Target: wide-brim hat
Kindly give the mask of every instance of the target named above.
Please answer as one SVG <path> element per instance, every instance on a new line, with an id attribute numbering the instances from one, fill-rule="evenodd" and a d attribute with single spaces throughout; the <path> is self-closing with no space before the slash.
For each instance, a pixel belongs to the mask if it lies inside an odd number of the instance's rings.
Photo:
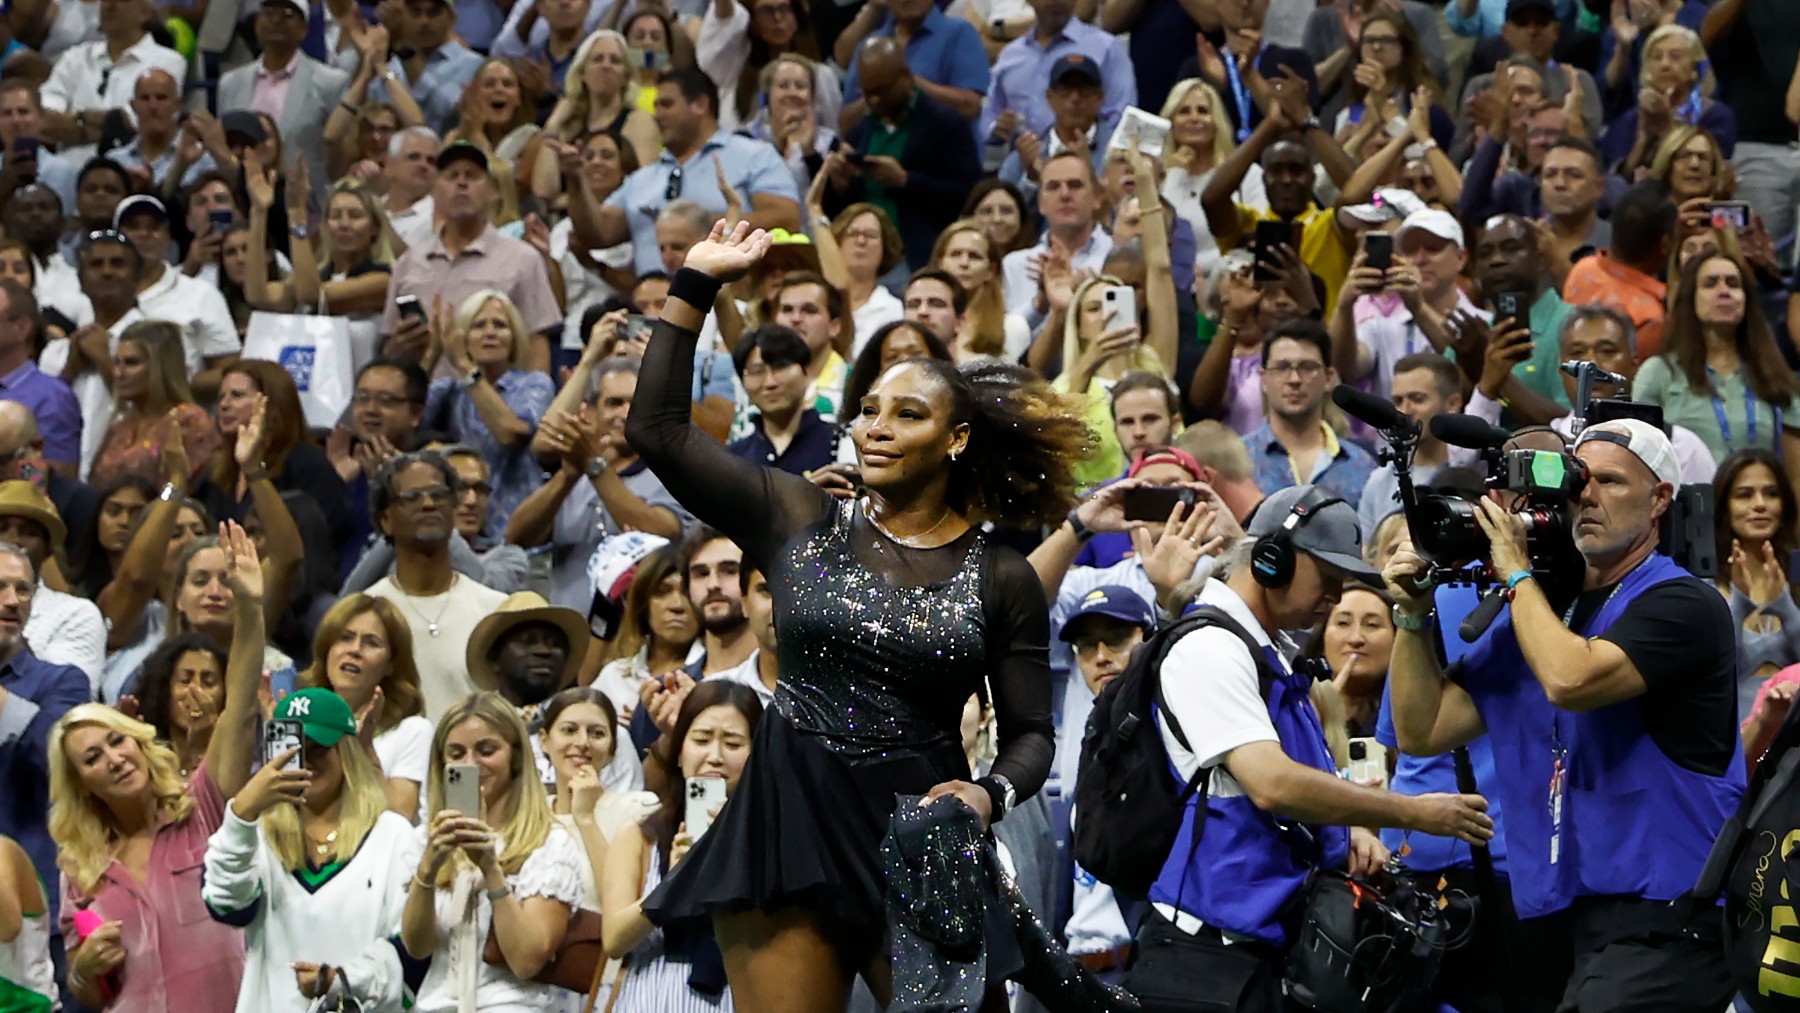
<path id="1" fill-rule="evenodd" d="M 575 680 L 585 656 L 585 648 L 591 635 L 585 619 L 573 609 L 552 605 L 539 593 L 527 591 L 512 594 L 503 601 L 497 611 L 482 619 L 471 634 L 465 657 L 471 679 L 478 688 L 485 691 L 500 691 L 503 681 L 489 656 L 494 646 L 509 632 L 519 627 L 536 623 L 546 623 L 560 630 L 567 639 L 569 648 L 560 685 L 566 687 Z"/>
<path id="2" fill-rule="evenodd" d="M 19 516 L 35 521 L 44 527 L 52 549 L 60 550 L 67 537 L 66 525 L 47 496 L 29 481 L 19 480 L 0 481 L 0 516 Z"/>

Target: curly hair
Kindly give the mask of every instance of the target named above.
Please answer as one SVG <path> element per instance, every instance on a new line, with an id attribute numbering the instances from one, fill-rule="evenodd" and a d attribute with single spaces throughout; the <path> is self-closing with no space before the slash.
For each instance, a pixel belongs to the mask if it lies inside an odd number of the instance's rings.
<path id="1" fill-rule="evenodd" d="M 918 368 L 942 384 L 952 400 L 950 422 L 971 427 L 966 450 L 951 462 L 947 498 L 950 505 L 973 521 L 991 521 L 1002 526 L 1031 527 L 1058 522 L 1077 501 L 1075 465 L 1095 451 L 1099 441 L 1084 419 L 1079 400 L 1059 394 L 1028 368 L 1008 364 L 982 363 L 965 370 L 937 359 L 915 359 L 894 368 Z"/>
<path id="2" fill-rule="evenodd" d="M 227 652 L 210 637 L 196 632 L 186 632 L 167 639 L 144 661 L 135 693 L 140 702 L 140 718 L 155 730 L 157 738 L 164 741 L 172 741 L 173 731 L 170 720 L 172 684 L 176 665 L 180 658 L 190 653 L 204 653 L 214 660 L 222 679 L 228 660 Z"/>

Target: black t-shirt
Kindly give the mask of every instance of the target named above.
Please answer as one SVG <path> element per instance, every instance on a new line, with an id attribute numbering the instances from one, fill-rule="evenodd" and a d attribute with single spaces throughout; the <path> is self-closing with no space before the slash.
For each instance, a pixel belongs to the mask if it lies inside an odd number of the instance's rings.
<path id="1" fill-rule="evenodd" d="M 1661 582 L 1642 593 L 1626 607 L 1622 615 L 1599 637 L 1620 647 L 1642 676 L 1648 690 L 1636 700 L 1647 733 L 1662 752 L 1681 767 L 1710 776 L 1723 775 L 1738 748 L 1735 643 L 1732 619 L 1722 595 L 1704 581 L 1690 577 Z M 1577 600 L 1570 628 L 1579 629 L 1605 602 L 1613 590 L 1611 585 L 1582 593 Z"/>
<path id="2" fill-rule="evenodd" d="M 1800 49 L 1800 19 L 1795 16 L 1794 0 L 1747 0 L 1736 22 L 1711 50 L 1711 63 L 1718 82 L 1720 100 L 1726 102 L 1736 114 L 1738 140 L 1772 144 L 1788 144 L 1796 139 L 1796 127 L 1785 115 L 1784 99 Z"/>

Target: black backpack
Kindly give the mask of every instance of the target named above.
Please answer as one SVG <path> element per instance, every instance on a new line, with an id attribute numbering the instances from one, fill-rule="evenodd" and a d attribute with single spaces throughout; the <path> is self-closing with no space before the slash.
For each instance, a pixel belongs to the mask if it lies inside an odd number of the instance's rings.
<path id="1" fill-rule="evenodd" d="M 1722 827 L 1693 892 L 1674 903 L 1677 924 L 1683 924 L 1724 892 L 1723 925 L 1725 955 L 1732 979 L 1750 1009 L 1759 1013 L 1800 1013 L 1800 966 L 1786 956 L 1800 941 L 1795 915 L 1800 911 L 1800 842 L 1800 725 L 1800 707 L 1793 708 L 1752 775 L 1738 810 Z"/>
<path id="2" fill-rule="evenodd" d="M 1188 634 L 1207 627 L 1223 628 L 1238 637 L 1250 652 L 1257 668 L 1261 697 L 1267 699 L 1275 678 L 1261 647 L 1241 625 L 1216 607 L 1202 606 L 1191 614 L 1159 627 L 1133 653 L 1125 671 L 1102 689 L 1094 704 L 1083 737 L 1074 800 L 1073 850 L 1080 867 L 1127 897 L 1144 898 L 1166 862 L 1180 828 L 1184 807 L 1197 795 L 1200 820 L 1191 845 L 1197 848 L 1203 828 L 1210 768 L 1202 768 L 1184 785 L 1175 780 L 1151 707 L 1162 704 L 1160 669 L 1173 645 Z M 1173 714 L 1164 706 L 1159 708 L 1174 737 L 1186 747 L 1188 741 Z M 1205 671 L 1182 673 L 1182 677 L 1205 678 Z"/>

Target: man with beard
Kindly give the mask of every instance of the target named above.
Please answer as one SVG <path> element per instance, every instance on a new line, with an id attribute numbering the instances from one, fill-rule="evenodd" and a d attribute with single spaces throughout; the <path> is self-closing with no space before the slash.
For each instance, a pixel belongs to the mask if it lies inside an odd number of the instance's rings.
<path id="1" fill-rule="evenodd" d="M 555 786 L 555 771 L 541 747 L 542 705 L 558 692 L 574 684 L 592 637 L 583 617 L 574 610 L 553 606 L 535 592 L 523 591 L 508 596 L 497 611 L 480 621 L 470 636 L 466 657 L 469 674 L 479 690 L 497 692 L 516 709 L 531 735 L 529 740 L 539 780 L 547 786 Z M 599 773 L 605 789 L 634 790 L 642 785 L 641 767 L 634 750 L 615 748 L 611 762 Z"/>
<path id="2" fill-rule="evenodd" d="M 654 790 L 677 769 L 677 757 L 669 754 L 673 729 L 682 704 L 698 680 L 736 670 L 748 662 L 759 645 L 745 615 L 742 549 L 717 531 L 702 524 L 682 542 L 680 569 L 684 588 L 701 628 L 703 655 L 678 673 L 646 682 L 640 691 L 642 704 L 632 716 L 630 736 L 643 755 L 645 786 Z"/>
<path id="3" fill-rule="evenodd" d="M 96 604 L 87 598 L 50 588 L 40 580 L 33 596 L 33 605 L 26 625 L 28 640 L 35 645 L 34 652 L 46 662 L 80 668 L 98 688 L 106 654 L 106 625 Z M 67 527 L 47 495 L 31 482 L 13 479 L 0 482 L 0 543 L 14 544 L 25 551 L 35 572 L 40 573 L 67 539 Z"/>
<path id="4" fill-rule="evenodd" d="M 370 511 L 379 532 L 394 546 L 395 572 L 369 587 L 368 594 L 394 601 L 411 627 L 414 657 L 427 717 L 433 721 L 476 689 L 465 662 L 471 632 L 481 619 L 496 610 L 507 596 L 455 571 L 449 549 L 453 525 L 452 512 L 460 484 L 456 471 L 441 455 L 431 451 L 400 454 L 381 465 L 371 480 Z"/>
<path id="5" fill-rule="evenodd" d="M 560 468 L 513 511 L 504 534 L 506 541 L 529 549 L 547 544 L 552 547 L 551 602 L 587 614 L 595 591 L 588 574 L 589 561 L 605 539 L 632 530 L 675 540 L 691 518 L 641 460 L 624 436 L 624 426 L 637 390 L 638 362 L 616 356 L 594 366 L 597 397 L 574 413 L 553 408 L 542 422 L 534 442 L 560 459 Z"/>
<path id="6" fill-rule="evenodd" d="M 52 190 L 38 184 L 29 184 L 16 191 L 6 205 L 3 218 L 5 234 L 26 244 L 29 250 L 34 270 L 33 294 L 44 309 L 61 315 L 72 330 L 74 320 L 92 311 L 81 291 L 80 279 L 73 265 L 60 254 L 59 245 L 64 222 L 63 204 Z"/>
<path id="7" fill-rule="evenodd" d="M 1261 387 L 1269 418 L 1244 438 L 1258 487 L 1267 495 L 1295 485 L 1317 485 L 1356 508 L 1375 465 L 1373 457 L 1360 446 L 1340 438 L 1322 416 L 1327 393 L 1338 381 L 1328 362 L 1330 341 L 1322 325 L 1305 317 L 1281 324 L 1273 330 L 1263 344 Z"/>

